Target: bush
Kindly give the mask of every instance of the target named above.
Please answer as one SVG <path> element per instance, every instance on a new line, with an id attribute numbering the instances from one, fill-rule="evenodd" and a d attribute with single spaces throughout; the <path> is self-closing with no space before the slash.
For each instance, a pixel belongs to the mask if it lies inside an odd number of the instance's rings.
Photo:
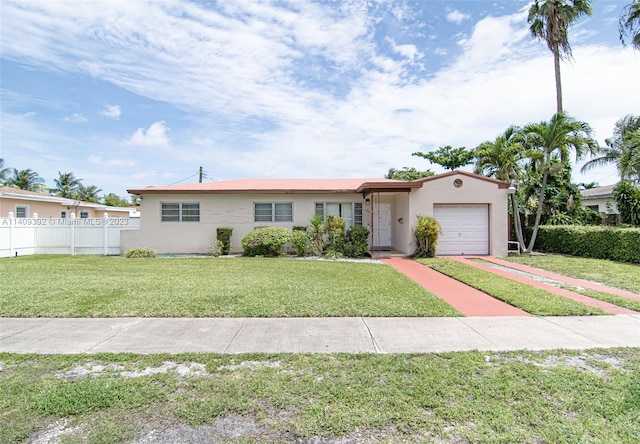
<path id="1" fill-rule="evenodd" d="M 632 225 L 640 226 L 640 188 L 634 186 L 626 182 L 622 182 L 614 188 L 613 195 L 623 223 L 634 224 Z"/>
<path id="2" fill-rule="evenodd" d="M 640 228 L 620 228 L 589 226 L 541 226 L 536 241 L 536 250 L 576 256 L 636 263 L 640 263 Z"/>
<path id="3" fill-rule="evenodd" d="M 340 216 L 330 215 L 325 218 L 325 227 L 327 235 L 327 250 L 337 257 L 341 254 L 344 254 L 345 234 L 345 222 Z"/>
<path id="4" fill-rule="evenodd" d="M 285 244 L 291 240 L 291 231 L 282 227 L 264 227 L 255 229 L 245 236 L 241 241 L 245 256 L 264 256 L 275 257 L 285 255 Z"/>
<path id="5" fill-rule="evenodd" d="M 368 240 L 370 232 L 368 228 L 361 225 L 356 225 L 347 230 L 347 241 L 345 245 L 345 254 L 347 257 L 360 258 L 364 257 L 368 252 Z"/>
<path id="6" fill-rule="evenodd" d="M 227 227 L 217 227 L 216 230 L 217 241 L 218 253 L 222 255 L 229 255 L 231 248 L 231 239 L 233 231 L 233 228 Z"/>
<path id="7" fill-rule="evenodd" d="M 294 251 L 296 255 L 301 257 L 309 255 L 311 251 L 311 246 L 310 244 L 311 238 L 310 234 L 306 230 L 305 226 L 305 231 L 299 230 L 295 230 L 295 226 L 294 229 L 291 233 L 291 240 Z"/>
<path id="8" fill-rule="evenodd" d="M 441 227 L 438 221 L 433 216 L 418 216 L 418 221 L 414 229 L 414 233 L 417 244 L 417 248 L 414 254 L 415 257 L 434 257 L 437 247 L 437 243 L 438 237 L 441 232 Z"/>
<path id="9" fill-rule="evenodd" d="M 135 248 L 137 249 L 132 249 L 126 252 L 125 257 L 128 258 L 156 258 L 157 254 L 158 253 L 154 250 L 149 248 Z"/>

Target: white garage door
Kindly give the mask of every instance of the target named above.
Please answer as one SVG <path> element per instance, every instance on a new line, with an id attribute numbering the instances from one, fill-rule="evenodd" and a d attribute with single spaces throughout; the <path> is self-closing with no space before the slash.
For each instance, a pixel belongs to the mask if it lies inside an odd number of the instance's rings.
<path id="1" fill-rule="evenodd" d="M 488 205 L 434 205 L 434 216 L 441 225 L 442 233 L 439 238 L 436 255 L 489 255 L 489 228 Z"/>

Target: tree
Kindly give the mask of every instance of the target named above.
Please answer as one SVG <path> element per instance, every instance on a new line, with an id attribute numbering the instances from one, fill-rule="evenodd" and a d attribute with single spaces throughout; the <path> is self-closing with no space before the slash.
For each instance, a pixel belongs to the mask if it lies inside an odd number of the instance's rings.
<path id="1" fill-rule="evenodd" d="M 398 180 L 409 181 L 415 180 L 435 175 L 434 171 L 428 170 L 424 171 L 420 171 L 415 168 L 402 167 L 404 168 L 401 170 L 397 170 L 394 168 L 390 168 L 388 172 L 385 176 L 385 178 Z"/>
<path id="2" fill-rule="evenodd" d="M 549 176 L 554 176 L 568 167 L 570 151 L 574 150 L 576 160 L 581 159 L 587 152 L 594 153 L 600 150 L 597 141 L 592 138 L 592 130 L 587 123 L 576 120 L 564 113 L 556 113 L 549 122 L 544 121 L 539 123 L 526 125 L 522 130 L 525 145 L 530 151 L 529 157 L 535 170 L 539 171 L 542 177 L 540 192 L 538 198 L 536 215 L 532 235 L 526 252 L 532 252 L 537 237 L 544 204 L 546 189 Z"/>
<path id="3" fill-rule="evenodd" d="M 517 182 L 522 174 L 522 163 L 526 157 L 526 152 L 520 136 L 518 127 L 514 126 L 510 126 L 504 133 L 500 135 L 493 141 L 486 141 L 479 145 L 475 150 L 476 161 L 474 169 L 475 173 L 505 181 L 513 182 Z M 518 207 L 518 198 L 516 194 L 509 194 L 511 202 L 514 224 L 514 230 L 522 251 L 526 250 L 526 246 L 524 241 Z"/>
<path id="4" fill-rule="evenodd" d="M 120 197 L 113 193 L 108 193 L 110 194 L 105 195 L 103 199 L 103 203 L 108 206 L 121 207 L 125 207 L 130 206 L 130 204 L 127 200 Z"/>
<path id="5" fill-rule="evenodd" d="M 44 180 L 35 172 L 30 169 L 19 170 L 13 167 L 12 175 L 6 181 L 7 186 L 29 191 L 42 191 L 44 187 Z"/>
<path id="6" fill-rule="evenodd" d="M 626 46 L 625 37 L 630 38 L 631 44 L 635 49 L 640 49 L 640 0 L 634 0 L 624 8 L 623 12 L 619 20 L 619 37 L 624 46 L 625 44 Z"/>
<path id="7" fill-rule="evenodd" d="M 86 202 L 99 203 L 100 199 L 99 194 L 102 190 L 93 185 L 84 187 L 86 186 L 79 184 L 77 190 L 72 197 L 73 199 L 81 200 Z"/>
<path id="8" fill-rule="evenodd" d="M 68 198 L 72 198 L 77 195 L 78 190 L 81 183 L 81 179 L 76 179 L 73 173 L 63 173 L 59 172 L 59 177 L 53 181 L 56 187 L 49 190 L 57 196 Z"/>
<path id="9" fill-rule="evenodd" d="M 627 182 L 622 182 L 614 188 L 613 194 L 615 201 L 623 222 L 640 226 L 640 188 L 634 186 Z"/>
<path id="10" fill-rule="evenodd" d="M 553 54 L 555 73 L 557 113 L 563 112 L 560 67 L 560 60 L 566 58 L 571 59 L 571 49 L 568 39 L 568 28 L 579 18 L 584 15 L 592 16 L 591 0 L 547 0 L 541 2 L 537 0 L 530 7 L 528 15 L 529 30 L 532 36 L 546 42 L 549 49 Z"/>
<path id="11" fill-rule="evenodd" d="M 4 185 L 6 178 L 6 177 L 10 170 L 9 168 L 5 168 L 4 165 L 4 159 L 0 158 L 0 185 Z"/>
<path id="12" fill-rule="evenodd" d="M 422 152 L 416 152 L 412 153 L 412 156 L 422 157 L 433 163 L 439 164 L 448 170 L 453 170 L 469 164 L 474 159 L 474 152 L 466 149 L 465 147 L 454 148 L 449 145 L 441 147 L 435 151 L 426 153 Z"/>
<path id="13" fill-rule="evenodd" d="M 585 163 L 581 170 L 583 172 L 588 171 L 596 167 L 614 164 L 617 168 L 622 181 L 629 180 L 636 183 L 640 183 L 640 116 L 634 116 L 629 114 L 617 121 L 614 128 L 613 137 L 605 139 L 606 147 L 602 147 L 598 153 L 600 156 L 592 159 Z"/>

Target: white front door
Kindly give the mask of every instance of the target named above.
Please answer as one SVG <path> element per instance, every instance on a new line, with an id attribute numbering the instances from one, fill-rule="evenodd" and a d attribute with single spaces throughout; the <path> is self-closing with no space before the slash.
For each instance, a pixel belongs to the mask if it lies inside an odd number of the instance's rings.
<path id="1" fill-rule="evenodd" d="M 391 203 L 379 203 L 374 206 L 372 229 L 373 231 L 373 247 L 391 247 Z"/>

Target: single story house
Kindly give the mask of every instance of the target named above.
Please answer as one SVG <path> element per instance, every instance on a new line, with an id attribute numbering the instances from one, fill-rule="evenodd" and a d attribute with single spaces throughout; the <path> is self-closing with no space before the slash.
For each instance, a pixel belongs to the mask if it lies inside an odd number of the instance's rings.
<path id="1" fill-rule="evenodd" d="M 100 204 L 75 200 L 52 195 L 8 187 L 0 186 L 0 217 L 9 217 L 11 212 L 14 218 L 33 218 L 35 214 L 39 218 L 70 218 L 72 213 L 79 218 L 102 218 L 105 212 L 111 217 L 128 219 L 133 212 L 133 208 L 107 206 Z"/>
<path id="2" fill-rule="evenodd" d="M 600 213 L 611 214 L 619 214 L 613 195 L 613 191 L 618 184 L 610 185 L 580 190 L 582 205 L 587 208 Z"/>
<path id="3" fill-rule="evenodd" d="M 139 195 L 141 200 L 140 229 L 121 232 L 121 251 L 142 247 L 155 249 L 159 253 L 209 253 L 216 240 L 216 227 L 233 227 L 232 252 L 242 252 L 241 239 L 256 227 L 279 226 L 290 228 L 308 225 L 312 215 L 338 215 L 344 219 L 347 227 L 358 223 L 370 229 L 370 249 L 380 251 L 390 250 L 409 255 L 413 254 L 416 248 L 413 228 L 418 216 L 432 215 L 440 222 L 442 229 L 437 251 L 437 255 L 487 255 L 506 256 L 508 236 L 508 183 L 463 171 L 453 171 L 427 178 L 411 181 L 384 179 L 245 179 L 129 189 L 129 193 Z"/>

